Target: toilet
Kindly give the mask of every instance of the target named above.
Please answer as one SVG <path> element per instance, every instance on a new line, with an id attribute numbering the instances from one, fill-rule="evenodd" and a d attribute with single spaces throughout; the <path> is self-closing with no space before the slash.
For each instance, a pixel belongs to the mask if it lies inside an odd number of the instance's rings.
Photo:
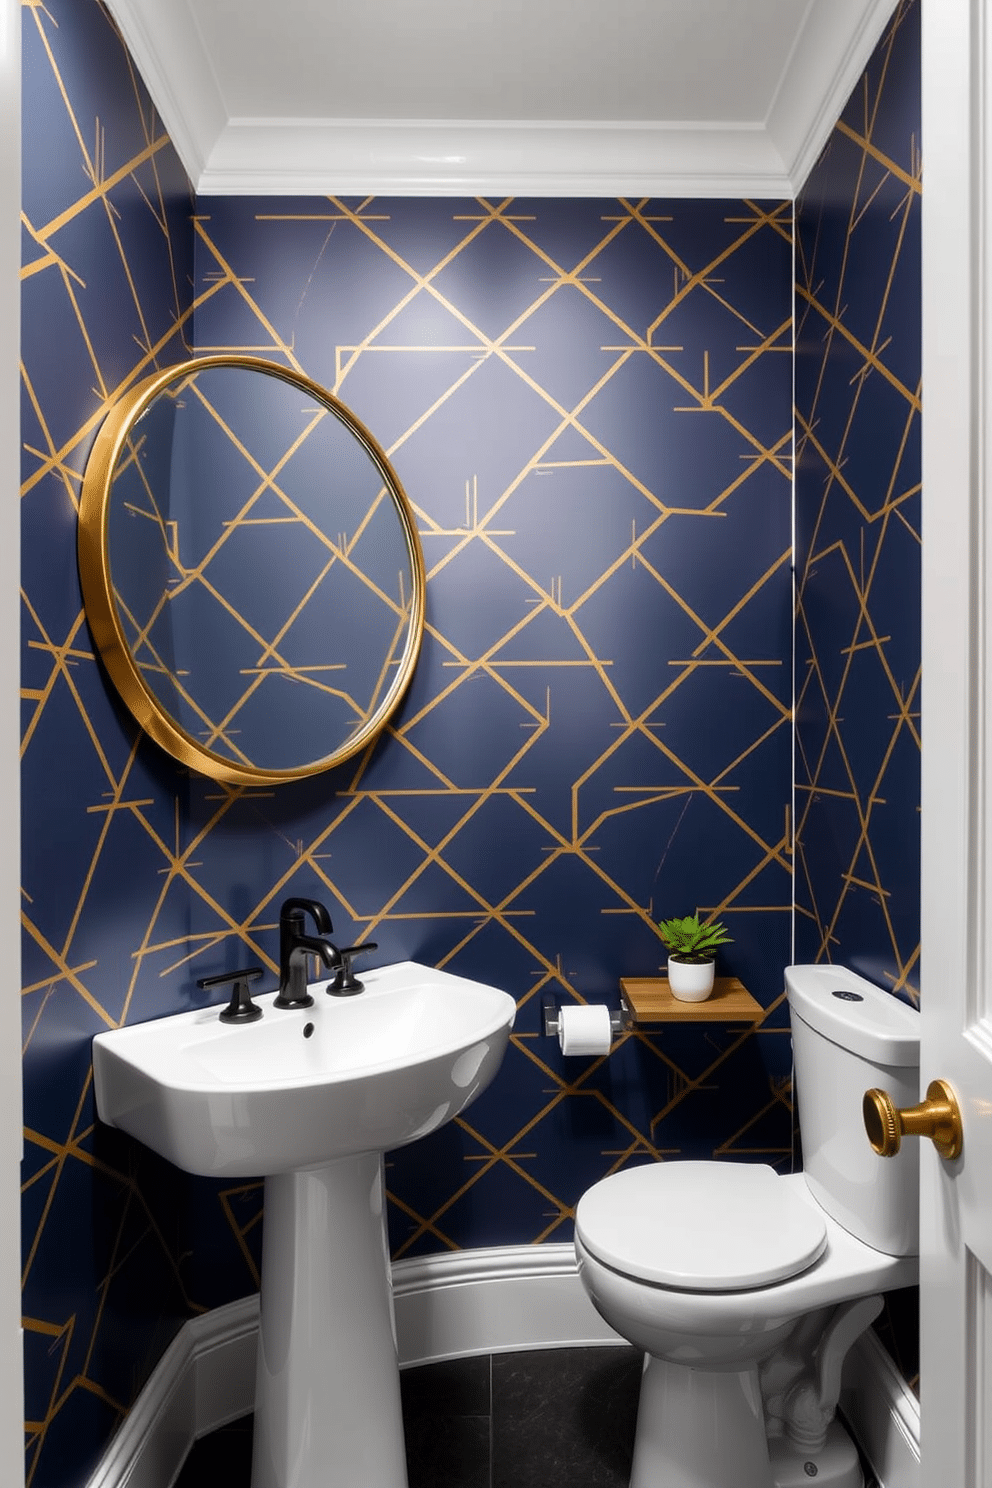
<path id="1" fill-rule="evenodd" d="M 843 967 L 817 965 L 786 968 L 804 1171 L 783 1177 L 764 1164 L 677 1160 L 624 1169 L 588 1189 L 576 1209 L 575 1246 L 580 1278 L 596 1309 L 615 1331 L 645 1352 L 630 1488 L 797 1488 L 815 1479 L 818 1488 L 864 1488 L 856 1450 L 835 1415 L 844 1355 L 882 1308 L 881 1293 L 918 1280 L 918 1143 L 905 1143 L 895 1158 L 880 1159 L 867 1143 L 861 1101 L 867 1089 L 882 1086 L 900 1108 L 919 1099 L 919 1013 Z"/>

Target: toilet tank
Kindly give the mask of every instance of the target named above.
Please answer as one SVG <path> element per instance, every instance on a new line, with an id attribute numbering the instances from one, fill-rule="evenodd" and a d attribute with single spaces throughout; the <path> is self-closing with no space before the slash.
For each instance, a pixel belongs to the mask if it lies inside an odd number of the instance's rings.
<path id="1" fill-rule="evenodd" d="M 870 1147 L 863 1123 L 862 1102 L 865 1091 L 876 1086 L 888 1091 L 897 1107 L 912 1106 L 919 1101 L 919 1012 L 843 967 L 824 964 L 787 967 L 785 977 L 792 1022 L 795 1085 L 806 1182 L 821 1207 L 845 1229 L 878 1251 L 894 1255 L 916 1254 L 919 1236 L 919 1141 L 907 1141 L 893 1158 L 880 1158 Z"/>

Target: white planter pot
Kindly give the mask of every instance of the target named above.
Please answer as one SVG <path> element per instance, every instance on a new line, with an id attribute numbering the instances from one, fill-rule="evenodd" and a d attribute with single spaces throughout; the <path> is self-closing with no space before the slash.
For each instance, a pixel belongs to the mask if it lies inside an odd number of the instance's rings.
<path id="1" fill-rule="evenodd" d="M 672 994 L 678 1001 L 695 1002 L 705 1000 L 710 996 L 714 985 L 715 961 L 699 962 L 681 962 L 670 957 L 668 963 L 668 979 Z"/>

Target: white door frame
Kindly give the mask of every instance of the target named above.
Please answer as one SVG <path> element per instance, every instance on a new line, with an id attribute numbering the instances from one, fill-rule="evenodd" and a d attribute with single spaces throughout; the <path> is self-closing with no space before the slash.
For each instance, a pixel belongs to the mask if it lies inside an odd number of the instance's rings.
<path id="1" fill-rule="evenodd" d="M 925 415 L 923 445 L 923 830 L 921 1087 L 937 1077 L 948 1080 L 958 1093 L 965 1128 L 962 1158 L 945 1164 L 926 1141 L 921 1156 L 921 1451 L 924 1488 L 987 1488 L 992 1470 L 992 1033 L 992 523 L 992 266 L 989 261 L 992 184 L 992 71 L 987 0 L 927 0 L 923 5 L 923 378 Z"/>
<path id="2" fill-rule="evenodd" d="M 23 1390 L 20 1283 L 20 1162 L 22 1151 L 20 985 L 19 616 L 20 390 L 19 341 L 20 263 L 20 6 L 17 0 L 0 0 L 0 199 L 4 206 L 0 236 L 0 559 L 0 780 L 6 783 L 0 794 L 0 944 L 5 947 L 0 985 L 0 1212 L 4 1217 L 0 1230 L 0 1483 L 24 1483 Z"/>

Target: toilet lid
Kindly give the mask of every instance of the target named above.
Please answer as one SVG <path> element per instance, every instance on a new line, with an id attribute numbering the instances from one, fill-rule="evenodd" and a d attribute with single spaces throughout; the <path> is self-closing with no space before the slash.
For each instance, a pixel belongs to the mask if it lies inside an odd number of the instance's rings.
<path id="1" fill-rule="evenodd" d="M 781 1281 L 806 1269 L 824 1252 L 827 1240 L 824 1216 L 767 1166 L 706 1161 L 674 1161 L 626 1169 L 598 1183 L 583 1195 L 576 1210 L 576 1234 L 591 1254 L 619 1273 L 664 1286 L 695 1291 L 743 1290 Z"/>

